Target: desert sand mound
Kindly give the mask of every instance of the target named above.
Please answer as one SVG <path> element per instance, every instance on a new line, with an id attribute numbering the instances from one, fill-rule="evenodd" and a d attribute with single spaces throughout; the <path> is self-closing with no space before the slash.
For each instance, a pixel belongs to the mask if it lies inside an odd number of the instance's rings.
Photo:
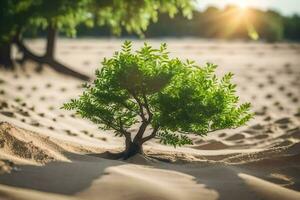
<path id="1" fill-rule="evenodd" d="M 0 164 L 2 172 L 10 170 L 14 163 L 19 164 L 43 165 L 49 162 L 58 161 L 70 162 L 70 161 L 65 154 L 80 153 L 86 153 L 91 152 L 91 149 L 94 149 L 94 153 L 97 148 L 89 147 L 85 147 L 84 145 L 61 139 L 54 138 L 35 132 L 30 131 L 16 126 L 6 122 L 0 122 L 0 157 L 1 161 Z"/>
<path id="2" fill-rule="evenodd" d="M 67 161 L 68 159 L 61 153 L 64 149 L 54 142 L 48 137 L 44 137 L 32 132 L 23 130 L 12 125 L 8 123 L 2 122 L 0 124 L 0 146 L 1 156 L 5 158 L 5 156 L 35 163 L 39 163 L 43 164 L 52 161 L 56 160 L 60 160 Z"/>

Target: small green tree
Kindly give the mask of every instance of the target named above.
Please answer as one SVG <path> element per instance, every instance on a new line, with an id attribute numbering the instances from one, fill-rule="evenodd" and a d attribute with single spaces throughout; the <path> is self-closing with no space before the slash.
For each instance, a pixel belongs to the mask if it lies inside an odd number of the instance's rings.
<path id="1" fill-rule="evenodd" d="M 200 67 L 188 59 L 185 63 L 177 58 L 169 58 L 165 43 L 161 45 L 159 49 L 155 49 L 146 44 L 136 53 L 131 52 L 131 42 L 125 42 L 122 47 L 122 51 L 117 53 L 110 59 L 104 59 L 102 68 L 96 71 L 96 78 L 92 85 L 86 85 L 86 89 L 80 97 L 64 104 L 63 108 L 69 110 L 75 110 L 80 116 L 100 125 L 99 129 L 108 130 L 113 130 L 117 136 L 124 136 L 126 147 L 122 155 L 125 159 L 139 153 L 143 153 L 142 145 L 147 141 L 155 137 L 159 139 L 161 143 L 176 146 L 193 143 L 187 135 L 191 133 L 202 136 L 212 131 L 227 128 L 234 128 L 245 124 L 253 115 L 249 113 L 250 103 L 237 105 L 239 99 L 235 94 L 235 85 L 230 82 L 233 73 L 227 74 L 219 80 L 214 73 L 216 65 L 207 63 L 205 67 Z M 131 133 L 128 129 L 137 124 L 139 128 L 136 133 Z"/>

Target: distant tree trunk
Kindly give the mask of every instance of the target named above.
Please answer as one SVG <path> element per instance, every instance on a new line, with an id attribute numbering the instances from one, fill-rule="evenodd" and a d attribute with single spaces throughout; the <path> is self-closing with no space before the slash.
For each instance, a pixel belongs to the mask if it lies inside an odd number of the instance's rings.
<path id="1" fill-rule="evenodd" d="M 56 43 L 57 33 L 56 27 L 55 29 L 53 26 L 49 25 L 48 29 L 47 38 L 47 45 L 46 50 L 45 57 L 54 59 Z"/>
<path id="2" fill-rule="evenodd" d="M 1 66 L 7 69 L 13 69 L 13 63 L 11 55 L 11 48 L 12 44 L 9 42 L 5 42 L 0 45 L 0 66 Z"/>
<path id="3" fill-rule="evenodd" d="M 47 39 L 47 43 L 46 50 L 45 54 L 43 58 L 43 62 L 47 64 L 52 68 L 58 72 L 78 78 L 85 81 L 89 80 L 89 77 L 85 75 L 71 69 L 65 65 L 59 62 L 55 59 L 55 53 L 56 41 L 58 33 L 57 29 L 50 24 L 48 27 Z"/>

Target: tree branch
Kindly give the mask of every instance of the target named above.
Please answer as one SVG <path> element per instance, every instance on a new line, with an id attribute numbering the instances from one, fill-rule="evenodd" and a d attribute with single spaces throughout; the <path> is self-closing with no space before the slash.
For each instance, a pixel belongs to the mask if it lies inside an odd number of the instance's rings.
<path id="1" fill-rule="evenodd" d="M 139 106 L 141 111 L 142 111 L 142 119 L 143 121 L 134 139 L 134 142 L 140 142 L 147 127 L 151 122 L 152 116 L 152 114 L 149 108 L 148 102 L 145 94 L 143 92 L 143 99 L 144 103 L 143 103 L 139 100 L 137 96 L 133 95 L 133 96 L 136 100 Z M 148 116 L 148 118 L 147 120 L 143 112 L 143 108 L 145 108 L 147 112 Z"/>
<path id="2" fill-rule="evenodd" d="M 130 136 L 131 139 L 131 133 L 124 129 L 123 124 L 121 118 L 119 118 L 120 129 L 125 136 L 126 138 L 126 136 Z"/>
<path id="3" fill-rule="evenodd" d="M 149 122 L 147 121 L 143 121 L 134 139 L 134 142 L 140 142 L 140 140 L 141 140 L 146 129 L 149 124 Z"/>
<path id="4" fill-rule="evenodd" d="M 146 109 L 148 116 L 148 121 L 150 124 L 153 115 L 150 110 L 146 95 L 145 94 L 144 92 L 142 96 L 143 96 L 144 104 L 144 106 Z"/>
<path id="5" fill-rule="evenodd" d="M 147 120 L 145 117 L 144 112 L 143 105 L 137 96 L 132 92 L 130 92 L 133 97 L 137 103 L 139 107 L 140 112 L 140 116 L 143 122 L 146 122 Z"/>
<path id="6" fill-rule="evenodd" d="M 143 138 L 142 138 L 141 142 L 142 144 L 147 141 L 155 137 L 158 130 L 159 130 L 159 126 L 155 127 L 154 128 L 151 133 L 151 134 Z"/>
<path id="7" fill-rule="evenodd" d="M 150 110 L 148 103 L 147 98 L 144 92 L 143 91 L 142 98 L 143 98 L 143 102 L 141 102 L 141 101 L 135 93 L 131 91 L 128 92 L 133 96 L 133 97 L 137 103 L 139 107 L 140 113 L 140 115 L 142 119 L 142 123 L 136 135 L 133 140 L 133 142 L 140 143 L 140 142 L 143 143 L 142 141 L 143 135 L 146 129 L 151 122 L 151 121 L 153 115 Z M 144 112 L 144 108 L 146 109 L 148 117 L 148 120 L 145 116 Z"/>
<path id="8" fill-rule="evenodd" d="M 141 118 L 141 114 L 135 110 L 129 107 L 126 103 L 120 102 L 118 102 L 128 110 L 140 116 Z"/>
<path id="9" fill-rule="evenodd" d="M 124 135 L 126 144 L 126 149 L 131 141 L 131 133 L 126 131 L 123 126 L 121 118 L 119 118 L 120 130 L 121 130 L 123 135 Z"/>

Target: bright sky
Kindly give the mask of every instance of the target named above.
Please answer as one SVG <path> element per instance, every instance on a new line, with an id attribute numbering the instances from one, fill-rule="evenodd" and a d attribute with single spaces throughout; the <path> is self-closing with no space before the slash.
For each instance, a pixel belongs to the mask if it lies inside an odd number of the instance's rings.
<path id="1" fill-rule="evenodd" d="M 241 7 L 253 7 L 265 10 L 268 9 L 272 9 L 276 10 L 285 15 L 289 15 L 296 14 L 294 13 L 300 14 L 300 0 L 197 0 L 198 2 L 199 7 L 201 10 L 206 8 L 206 7 L 211 5 L 222 8 L 227 5 L 231 4 L 232 5 L 237 5 Z"/>

